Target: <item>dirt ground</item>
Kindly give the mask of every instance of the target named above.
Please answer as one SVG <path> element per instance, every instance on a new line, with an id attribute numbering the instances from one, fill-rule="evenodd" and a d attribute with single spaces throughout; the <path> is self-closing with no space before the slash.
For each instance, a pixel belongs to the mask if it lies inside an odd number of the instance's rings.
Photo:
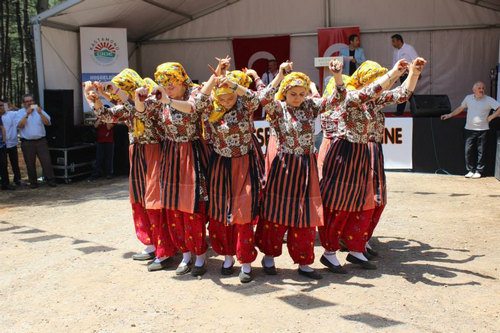
<path id="1" fill-rule="evenodd" d="M 321 247 L 318 242 L 315 249 L 317 261 L 314 265 L 325 277 L 319 281 L 309 281 L 299 276 L 286 251 L 275 261 L 280 273 L 274 277 L 265 276 L 260 266 L 261 253 L 254 264 L 254 281 L 243 286 L 236 275 L 224 278 L 219 274 L 222 258 L 209 251 L 208 273 L 199 280 L 190 276 L 176 277 L 174 271 L 179 258 L 165 271 L 148 273 L 145 263 L 131 260 L 130 255 L 143 248 L 135 237 L 128 200 L 128 185 L 126 177 L 99 181 L 95 183 L 82 182 L 50 188 L 45 185 L 35 190 L 25 189 L 0 194 L 0 310 L 0 330 L 4 332 L 243 332 L 342 332 L 365 331 L 406 332 L 500 332 L 499 242 L 500 220 L 500 182 L 493 177 L 470 181 L 458 176 L 404 173 L 388 173 L 389 201 L 372 244 L 380 253 L 376 271 L 365 271 L 348 264 L 348 275 L 334 275 L 325 270 L 319 262 Z M 343 252 L 339 257 L 344 264 L 346 258 Z"/>

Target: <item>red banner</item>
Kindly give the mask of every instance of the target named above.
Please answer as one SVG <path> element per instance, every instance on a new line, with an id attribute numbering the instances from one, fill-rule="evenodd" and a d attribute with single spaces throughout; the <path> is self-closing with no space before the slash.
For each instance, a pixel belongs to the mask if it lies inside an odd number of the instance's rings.
<path id="1" fill-rule="evenodd" d="M 253 69 L 261 76 L 268 70 L 267 61 L 271 59 L 276 59 L 278 65 L 285 61 L 290 59 L 290 36 L 280 36 L 276 37 L 248 38 L 236 38 L 232 40 L 235 68 L 236 69 L 241 69 L 245 67 Z M 254 114 L 254 119 L 257 120 L 264 119 L 264 113 L 260 107 Z M 255 89 L 253 85 L 250 88 Z"/>
<path id="2" fill-rule="evenodd" d="M 350 35 L 355 34 L 360 35 L 359 27 L 340 27 L 336 28 L 330 28 L 318 29 L 318 57 L 325 57 L 338 56 L 340 50 L 345 47 L 349 45 L 348 39 Z M 323 69 L 320 69 L 320 84 L 323 85 Z"/>
<path id="3" fill-rule="evenodd" d="M 272 59 L 276 59 L 278 64 L 290 59 L 290 36 L 279 36 L 277 37 L 249 38 L 236 38 L 232 40 L 235 68 L 236 70 L 245 67 L 254 69 L 260 76 L 267 71 L 267 60 Z"/>

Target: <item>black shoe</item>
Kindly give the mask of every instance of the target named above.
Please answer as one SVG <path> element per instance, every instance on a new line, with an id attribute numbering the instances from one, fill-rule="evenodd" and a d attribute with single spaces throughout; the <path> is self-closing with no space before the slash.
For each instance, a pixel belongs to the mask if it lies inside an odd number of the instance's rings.
<path id="1" fill-rule="evenodd" d="M 10 185 L 7 185 L 1 186 L 1 190 L 16 190 L 16 187 L 9 184 Z"/>
<path id="2" fill-rule="evenodd" d="M 192 270 L 191 271 L 191 275 L 196 277 L 204 275 L 207 272 L 206 265 L 204 262 L 203 266 L 193 266 Z"/>
<path id="3" fill-rule="evenodd" d="M 162 270 L 170 265 L 171 261 L 172 261 L 170 257 L 167 258 L 159 262 L 154 261 L 150 264 L 148 266 L 148 271 L 155 271 Z"/>
<path id="4" fill-rule="evenodd" d="M 157 258 L 156 257 L 154 252 L 150 252 L 152 253 L 142 253 L 134 254 L 132 257 L 133 260 L 144 261 L 149 260 Z"/>
<path id="5" fill-rule="evenodd" d="M 374 259 L 375 259 L 375 257 L 369 254 L 368 251 L 366 251 L 362 254 L 370 261 Z"/>
<path id="6" fill-rule="evenodd" d="M 186 265 L 179 265 L 176 270 L 175 273 L 175 274 L 179 276 L 187 274 L 191 271 L 191 261 Z"/>
<path id="7" fill-rule="evenodd" d="M 36 183 L 31 183 L 30 186 L 31 189 L 35 189 L 39 187 L 40 186 Z"/>
<path id="8" fill-rule="evenodd" d="M 367 253 L 373 257 L 378 257 L 379 255 L 380 254 L 376 251 L 370 248 L 367 248 L 366 250 L 366 254 Z"/>
<path id="9" fill-rule="evenodd" d="M 269 267 L 265 266 L 264 261 L 264 257 L 261 262 L 263 269 L 265 273 L 265 274 L 270 275 L 277 275 L 277 271 L 275 266 Z"/>
<path id="10" fill-rule="evenodd" d="M 112 179 L 112 176 L 111 175 L 107 175 L 105 178 L 108 180 Z"/>
<path id="11" fill-rule="evenodd" d="M 224 262 L 222 265 L 221 270 L 221 274 L 224 275 L 232 275 L 234 272 L 234 262 L 235 264 L 234 260 L 232 264 L 230 267 L 226 268 L 224 266 Z"/>
<path id="12" fill-rule="evenodd" d="M 328 260 L 323 254 L 321 258 L 320 257 L 320 262 L 324 265 L 332 272 L 338 274 L 345 274 L 348 272 L 340 265 L 335 265 Z"/>
<path id="13" fill-rule="evenodd" d="M 314 271 L 308 272 L 304 271 L 299 268 L 298 271 L 299 275 L 301 275 L 310 278 L 310 279 L 319 280 L 323 278 L 323 276 L 318 273 L 317 272 L 313 270 Z"/>
<path id="14" fill-rule="evenodd" d="M 49 187 L 57 187 L 57 185 L 55 181 L 49 181 L 48 184 Z"/>
<path id="15" fill-rule="evenodd" d="M 364 269 L 369 270 L 373 270 L 377 269 L 376 265 L 372 264 L 367 261 L 362 260 L 357 258 L 350 254 L 347 255 L 346 260 L 354 264 L 358 264 L 359 265 Z"/>
<path id="16" fill-rule="evenodd" d="M 239 274 L 239 278 L 242 283 L 247 283 L 253 280 L 253 277 L 251 272 L 249 273 L 245 273 L 242 269 Z"/>

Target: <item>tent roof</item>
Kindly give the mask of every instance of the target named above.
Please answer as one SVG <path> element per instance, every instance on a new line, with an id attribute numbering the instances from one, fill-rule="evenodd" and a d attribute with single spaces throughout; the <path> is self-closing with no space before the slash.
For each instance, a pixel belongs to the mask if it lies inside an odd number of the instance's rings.
<path id="1" fill-rule="evenodd" d="M 80 27 L 112 27 L 127 28 L 129 41 L 145 41 L 187 23 L 240 1 L 238 0 L 116 0 L 68 0 L 32 18 L 32 22 L 38 22 L 42 25 L 72 31 L 78 31 Z M 458 0 L 466 3 L 496 11 L 500 11 L 500 0 Z"/>
<path id="2" fill-rule="evenodd" d="M 80 27 L 87 27 L 98 26 L 127 28 L 129 41 L 143 41 L 174 28 L 223 8 L 240 0 L 109 0 L 68 0 L 32 18 L 32 22 L 38 21 L 42 25 L 67 30 L 78 31 Z"/>

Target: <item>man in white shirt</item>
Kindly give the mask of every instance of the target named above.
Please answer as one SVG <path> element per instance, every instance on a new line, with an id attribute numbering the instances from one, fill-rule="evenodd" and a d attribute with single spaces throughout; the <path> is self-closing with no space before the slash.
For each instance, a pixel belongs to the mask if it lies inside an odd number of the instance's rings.
<path id="1" fill-rule="evenodd" d="M 476 82 L 473 86 L 473 94 L 466 96 L 461 105 L 452 112 L 441 116 L 442 121 L 455 116 L 467 109 L 467 115 L 465 129 L 466 134 L 465 151 L 466 168 L 468 172 L 465 176 L 467 178 L 480 178 L 484 168 L 484 154 L 487 138 L 487 133 L 489 129 L 489 123 L 500 114 L 500 103 L 494 99 L 484 94 L 485 86 L 484 82 Z M 489 115 L 491 109 L 496 110 L 493 114 Z M 477 148 L 477 158 L 474 154 Z"/>
<path id="2" fill-rule="evenodd" d="M 37 155 L 43 170 L 43 173 L 50 187 L 55 187 L 56 183 L 47 142 L 46 136 L 45 126 L 50 126 L 50 116 L 36 104 L 33 95 L 29 94 L 22 97 L 25 108 L 18 110 L 17 125 L 21 139 L 21 147 L 28 173 L 31 188 L 34 189 L 38 187 L 36 167 L 36 159 Z"/>
<path id="3" fill-rule="evenodd" d="M 14 175 L 14 179 L 13 180 L 16 185 L 22 185 L 21 177 L 18 160 L 18 153 L 17 149 L 18 145 L 17 118 L 17 111 L 11 110 L 10 112 L 8 103 L 0 102 L 0 116 L 2 119 L 6 134 L 6 147 L 7 155 L 10 161 L 11 168 Z"/>
<path id="4" fill-rule="evenodd" d="M 391 38 L 393 48 L 394 46 L 393 57 L 393 67 L 400 59 L 405 59 L 407 62 L 412 63 L 414 59 L 418 58 L 418 55 L 414 48 L 409 44 L 404 43 L 403 38 L 400 34 L 395 34 Z M 403 115 L 406 104 L 406 102 L 397 105 L 397 110 L 395 115 L 399 116 Z M 415 101 L 413 95 L 410 98 L 410 109 L 413 116 L 416 109 Z M 407 74 L 400 76 L 400 82 L 402 83 L 407 79 Z"/>
<path id="5" fill-rule="evenodd" d="M 276 59 L 269 59 L 268 62 L 268 71 L 265 72 L 261 77 L 263 82 L 266 86 L 272 81 L 278 72 L 278 65 Z"/>

